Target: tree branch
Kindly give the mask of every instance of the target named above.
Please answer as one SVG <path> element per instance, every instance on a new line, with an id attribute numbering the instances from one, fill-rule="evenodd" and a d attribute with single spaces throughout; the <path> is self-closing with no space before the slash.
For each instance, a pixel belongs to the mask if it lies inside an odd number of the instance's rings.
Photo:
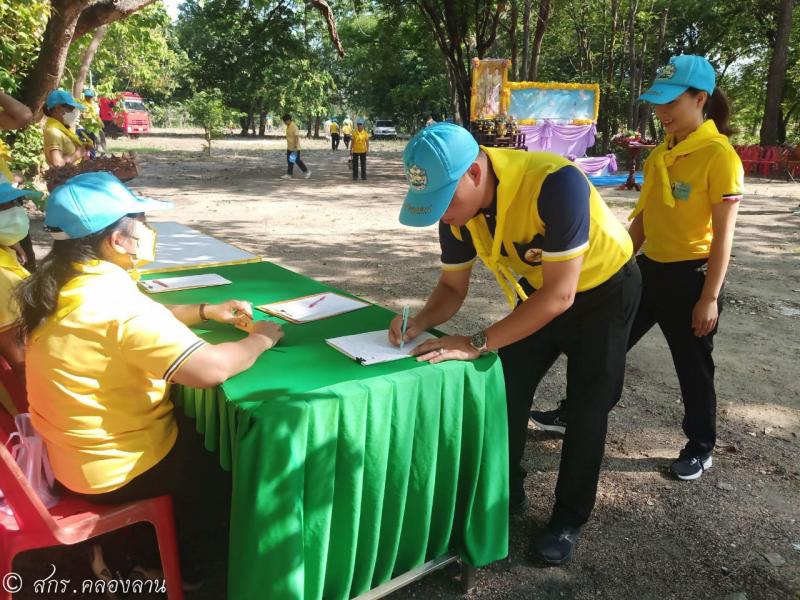
<path id="1" fill-rule="evenodd" d="M 329 34 L 339 56 L 343 57 L 345 53 L 343 46 L 339 37 L 332 9 L 331 9 L 326 0 L 309 0 L 310 4 L 316 8 L 324 17 L 328 28 Z"/>
<path id="2" fill-rule="evenodd" d="M 89 6 L 82 12 L 75 29 L 73 39 L 76 39 L 85 34 L 90 32 L 103 25 L 112 23 L 125 18 L 129 16 L 133 13 L 155 2 L 155 0 L 96 0 L 93 4 Z"/>

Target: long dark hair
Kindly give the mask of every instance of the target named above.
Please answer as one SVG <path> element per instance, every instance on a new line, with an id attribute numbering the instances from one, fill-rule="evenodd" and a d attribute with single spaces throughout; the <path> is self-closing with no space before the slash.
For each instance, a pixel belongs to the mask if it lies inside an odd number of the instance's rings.
<path id="1" fill-rule="evenodd" d="M 100 249 L 104 241 L 115 231 L 131 233 L 134 220 L 128 215 L 96 233 L 77 239 L 55 240 L 51 250 L 38 266 L 36 271 L 18 285 L 14 295 L 20 311 L 20 317 L 17 323 L 20 338 L 23 342 L 42 321 L 55 312 L 60 291 L 66 283 L 79 273 L 74 264 L 100 258 Z"/>
<path id="2" fill-rule="evenodd" d="M 731 106 L 728 98 L 721 88 L 715 87 L 713 94 L 709 95 L 703 109 L 705 117 L 714 121 L 719 132 L 724 135 L 729 136 L 737 132 L 730 125 Z M 701 90 L 689 87 L 686 91 L 695 97 Z"/>

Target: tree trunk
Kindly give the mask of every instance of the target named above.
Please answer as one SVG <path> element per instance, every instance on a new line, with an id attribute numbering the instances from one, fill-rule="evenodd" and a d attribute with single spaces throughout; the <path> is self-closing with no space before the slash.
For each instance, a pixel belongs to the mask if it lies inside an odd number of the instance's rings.
<path id="1" fill-rule="evenodd" d="M 317 139 L 319 138 L 319 133 L 321 125 L 321 115 L 317 115 L 315 119 L 314 130 L 314 138 Z"/>
<path id="2" fill-rule="evenodd" d="M 519 71 L 518 64 L 518 28 L 519 6 L 519 0 L 511 0 L 510 22 L 509 33 L 509 40 L 511 48 L 511 74 L 512 80 L 518 80 L 518 75 Z"/>
<path id="3" fill-rule="evenodd" d="M 72 92 L 74 97 L 79 98 L 82 96 L 85 81 L 94 57 L 108 29 L 108 25 L 103 25 L 96 29 L 91 40 L 82 57 L 80 67 L 74 83 Z"/>
<path id="4" fill-rule="evenodd" d="M 649 75 L 648 84 L 655 80 L 660 64 L 660 56 L 663 49 L 670 7 L 670 3 L 668 2 L 661 15 L 658 34 L 656 44 L 654 50 L 651 54 L 653 57 L 653 63 Z M 652 105 L 647 102 L 640 103 L 639 122 L 639 131 L 644 135 L 652 113 Z"/>
<path id="5" fill-rule="evenodd" d="M 780 107 L 782 102 L 786 75 L 788 49 L 791 31 L 792 19 L 793 0 L 781 0 L 777 18 L 777 29 L 773 51 L 770 63 L 769 72 L 766 89 L 765 109 L 760 131 L 760 146 L 772 146 L 777 145 L 779 137 Z"/>
<path id="6" fill-rule="evenodd" d="M 75 39 L 100 27 L 128 17 L 135 12 L 155 2 L 157 0 L 97 0 L 93 2 L 84 2 L 80 0 L 84 5 L 91 4 L 80 16 L 74 31 Z M 78 2 L 72 0 L 73 5 Z"/>
<path id="7" fill-rule="evenodd" d="M 39 55 L 32 71 L 24 82 L 21 96 L 22 100 L 33 112 L 35 119 L 39 118 L 44 101 L 48 93 L 59 85 L 66 61 L 69 47 L 80 15 L 90 0 L 52 0 L 52 11 L 45 30 Z"/>
<path id="8" fill-rule="evenodd" d="M 638 0 L 632 0 L 629 5 L 629 10 L 627 27 L 628 45 L 628 58 L 629 80 L 627 122 L 627 128 L 632 130 L 635 126 L 635 120 L 636 98 L 635 94 L 637 74 L 637 59 L 635 38 L 636 24 L 636 16 L 638 12 Z"/>
<path id="9" fill-rule="evenodd" d="M 524 0 L 523 23 L 523 63 L 519 75 L 523 78 L 527 78 L 530 67 L 530 34 L 531 8 L 532 0 Z"/>
<path id="10" fill-rule="evenodd" d="M 539 8 L 534 36 L 533 46 L 531 53 L 531 62 L 528 77 L 529 81 L 536 81 L 538 77 L 538 70 L 543 38 L 545 34 L 549 19 L 551 15 L 551 0 L 540 0 Z"/>
<path id="11" fill-rule="evenodd" d="M 258 133 L 259 137 L 264 137 L 266 132 L 266 112 L 262 106 L 259 110 L 259 131 Z"/>
<path id="12" fill-rule="evenodd" d="M 310 113 L 306 118 L 307 128 L 307 138 L 311 138 L 312 134 L 311 132 L 312 130 L 312 124 L 314 121 L 313 117 Z"/>

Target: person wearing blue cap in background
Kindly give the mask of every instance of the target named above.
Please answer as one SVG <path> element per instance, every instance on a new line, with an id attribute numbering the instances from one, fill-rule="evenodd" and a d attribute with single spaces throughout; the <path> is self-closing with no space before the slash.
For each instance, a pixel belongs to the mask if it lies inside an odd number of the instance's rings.
<path id="1" fill-rule="evenodd" d="M 563 444 L 553 512 L 546 530 L 532 541 L 536 557 L 549 564 L 562 564 L 570 558 L 581 529 L 593 509 L 606 435 L 608 413 L 621 394 L 624 373 L 626 341 L 639 299 L 640 279 L 628 234 L 581 171 L 566 158 L 550 153 L 479 147 L 466 129 L 445 122 L 424 128 L 410 141 L 403 155 L 409 188 L 399 219 L 404 224 L 414 226 L 438 224 L 443 266 L 439 281 L 421 312 L 409 319 L 405 341 L 452 318 L 461 307 L 467 295 L 472 267 L 478 256 L 493 273 L 509 303 L 511 314 L 471 336 L 447 336 L 423 343 L 413 351 L 421 361 L 472 360 L 489 351 L 499 351 L 505 378 L 509 426 L 510 512 L 523 512 L 527 506 L 522 465 L 530 407 L 537 385 L 561 353 L 568 357 L 567 377 L 571 424 Z M 390 342 L 400 344 L 401 318 L 391 321 Z"/>
<path id="2" fill-rule="evenodd" d="M 77 121 L 84 106 L 78 102 L 66 90 L 58 89 L 50 92 L 46 98 L 44 112 L 47 117 L 44 127 L 44 146 L 45 160 L 50 167 L 56 167 L 72 163 L 76 164 L 86 157 L 93 146 L 90 140 L 80 138 L 75 130 Z"/>
<path id="3" fill-rule="evenodd" d="M 0 180 L 0 355 L 6 360 L 23 387 L 25 382 L 24 355 L 24 347 L 19 338 L 17 324 L 19 313 L 14 296 L 14 292 L 20 282 L 29 277 L 29 273 L 19 261 L 13 246 L 28 236 L 30 223 L 27 212 L 21 205 L 22 199 L 35 193 L 28 190 L 19 189 L 4 180 Z M 11 414 L 16 414 L 15 410 L 10 410 Z"/>
<path id="4" fill-rule="evenodd" d="M 353 133 L 352 144 L 350 150 L 350 159 L 354 181 L 359 177 L 359 166 L 360 164 L 361 179 L 366 181 L 366 160 L 369 149 L 369 134 L 364 127 L 364 120 L 361 116 L 356 119 L 356 129 Z"/>
<path id="5" fill-rule="evenodd" d="M 175 411 L 167 390 L 171 381 L 195 388 L 211 388 L 250 367 L 258 356 L 275 345 L 283 336 L 280 326 L 270 321 L 253 321 L 250 303 L 233 300 L 219 304 L 162 306 L 140 291 L 128 271 L 143 263 L 154 260 L 155 234 L 146 224 L 142 213 L 170 208 L 172 204 L 138 197 L 109 172 L 94 172 L 75 176 L 54 190 L 48 200 L 45 225 L 55 240 L 49 254 L 41 261 L 40 269 L 17 287 L 21 331 L 26 339 L 26 367 L 32 423 L 45 441 L 55 477 L 66 488 L 95 502 L 119 503 L 166 494 L 173 495 L 182 563 L 187 568 L 208 563 L 192 559 L 196 537 L 198 524 L 226 521 L 230 483 L 215 484 L 214 480 L 224 476 L 195 435 L 193 423 Z M 239 341 L 219 344 L 206 344 L 188 327 L 208 320 L 249 326 L 251 333 Z M 207 475 L 197 472 L 205 464 Z"/>
<path id="6" fill-rule="evenodd" d="M 80 116 L 77 132 L 79 136 L 86 135 L 92 141 L 94 148 L 105 152 L 106 146 L 106 142 L 103 129 L 104 125 L 99 115 L 99 108 L 97 104 L 95 91 L 91 88 L 86 87 L 83 91 L 83 103 L 84 109 Z M 93 159 L 95 150 L 91 151 Z"/>
<path id="7" fill-rule="evenodd" d="M 651 103 L 666 132 L 666 140 L 652 151 L 644 165 L 644 185 L 638 202 L 630 217 L 633 221 L 629 230 L 635 250 L 643 249 L 638 258 L 643 280 L 642 298 L 628 345 L 632 348 L 657 322 L 672 353 L 684 405 L 683 431 L 689 440 L 669 469 L 680 480 L 697 480 L 712 464 L 712 453 L 716 440 L 716 396 L 714 380 L 713 341 L 722 307 L 721 295 L 730 257 L 739 202 L 742 198 L 744 175 L 741 161 L 728 139 L 730 107 L 724 92 L 716 85 L 716 73 L 706 57 L 682 54 L 673 58 L 660 70 L 654 83 L 639 99 Z M 569 423 L 558 410 L 532 413 L 532 419 L 546 427 L 556 419 Z"/>

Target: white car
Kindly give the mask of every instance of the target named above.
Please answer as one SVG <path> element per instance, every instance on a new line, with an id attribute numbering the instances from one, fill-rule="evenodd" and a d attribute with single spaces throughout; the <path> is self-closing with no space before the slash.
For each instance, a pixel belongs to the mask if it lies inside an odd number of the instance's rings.
<path id="1" fill-rule="evenodd" d="M 376 120 L 373 131 L 373 139 L 379 139 L 383 138 L 388 139 L 397 139 L 397 132 L 392 120 Z"/>

